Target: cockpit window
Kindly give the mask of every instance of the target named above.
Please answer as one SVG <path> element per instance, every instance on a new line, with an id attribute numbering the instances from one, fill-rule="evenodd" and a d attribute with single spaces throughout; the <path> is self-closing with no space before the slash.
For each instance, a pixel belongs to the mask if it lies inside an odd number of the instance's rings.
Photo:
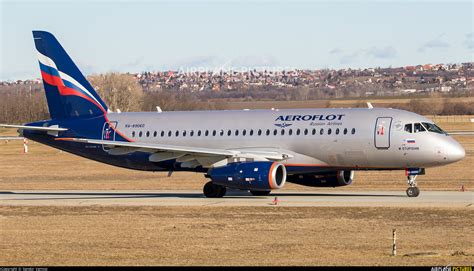
<path id="1" fill-rule="evenodd" d="M 441 134 L 446 134 L 441 128 L 436 125 L 432 123 L 428 123 L 424 122 L 422 123 L 424 127 L 425 127 L 427 131 L 432 132 L 438 133 Z"/>
<path id="2" fill-rule="evenodd" d="M 410 122 L 410 124 L 406 124 L 404 130 L 407 132 L 412 133 L 413 131 L 413 126 Z"/>
<path id="3" fill-rule="evenodd" d="M 414 126 L 414 131 L 415 133 L 427 131 L 426 130 L 421 124 L 422 123 L 415 123 Z"/>

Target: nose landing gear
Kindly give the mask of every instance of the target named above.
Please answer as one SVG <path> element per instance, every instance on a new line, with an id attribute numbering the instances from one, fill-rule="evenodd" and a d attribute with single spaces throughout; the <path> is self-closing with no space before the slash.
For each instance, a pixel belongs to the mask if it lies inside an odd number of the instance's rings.
<path id="1" fill-rule="evenodd" d="M 408 175 L 407 177 L 407 181 L 409 186 L 407 190 L 406 191 L 407 196 L 410 197 L 416 197 L 420 194 L 420 190 L 419 189 L 416 185 L 416 179 L 417 175 Z"/>

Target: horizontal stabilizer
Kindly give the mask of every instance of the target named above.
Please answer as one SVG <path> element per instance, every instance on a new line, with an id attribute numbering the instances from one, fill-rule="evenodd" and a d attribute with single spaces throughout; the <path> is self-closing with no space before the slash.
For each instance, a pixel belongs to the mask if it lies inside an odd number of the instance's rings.
<path id="1" fill-rule="evenodd" d="M 54 131 L 58 132 L 61 131 L 65 131 L 69 130 L 67 128 L 51 127 L 46 127 L 32 126 L 16 125 L 0 124 L 0 128 L 16 128 L 22 130 L 28 130 L 47 131 Z"/>
<path id="2" fill-rule="evenodd" d="M 25 138 L 23 137 L 7 136 L 0 136 L 0 140 L 22 140 Z"/>

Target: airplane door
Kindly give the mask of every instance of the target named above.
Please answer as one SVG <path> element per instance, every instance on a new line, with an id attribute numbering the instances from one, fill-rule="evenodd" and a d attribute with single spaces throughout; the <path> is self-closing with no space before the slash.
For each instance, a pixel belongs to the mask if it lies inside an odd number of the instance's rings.
<path id="1" fill-rule="evenodd" d="M 390 148 L 390 137 L 392 118 L 390 117 L 378 117 L 376 121 L 375 129 L 374 134 L 374 144 L 377 149 L 386 149 Z"/>
<path id="2" fill-rule="evenodd" d="M 117 125 L 117 122 L 115 121 L 110 121 L 112 122 L 108 122 L 104 123 L 102 134 L 102 140 L 115 141 L 115 129 Z"/>
<path id="3" fill-rule="evenodd" d="M 102 132 L 102 140 L 113 141 L 115 141 L 115 128 L 117 127 L 117 123 L 119 122 L 113 121 L 109 122 L 104 123 L 104 124 Z M 103 149 L 105 150 L 107 149 L 103 144 Z"/>

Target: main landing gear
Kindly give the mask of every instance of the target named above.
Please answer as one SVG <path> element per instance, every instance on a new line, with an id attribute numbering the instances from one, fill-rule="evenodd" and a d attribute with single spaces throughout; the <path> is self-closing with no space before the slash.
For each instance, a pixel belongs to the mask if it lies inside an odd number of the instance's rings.
<path id="1" fill-rule="evenodd" d="M 254 196 L 267 196 L 272 192 L 268 190 L 269 191 L 258 191 L 250 190 L 250 193 Z"/>
<path id="2" fill-rule="evenodd" d="M 219 185 L 215 184 L 210 181 L 204 185 L 203 192 L 206 198 L 221 198 L 225 196 L 226 192 L 226 187 Z"/>
<path id="3" fill-rule="evenodd" d="M 407 190 L 406 191 L 407 196 L 410 197 L 416 197 L 420 194 L 420 190 L 419 189 L 416 185 L 416 179 L 417 175 L 408 175 L 407 177 L 407 181 L 409 186 Z"/>
<path id="4" fill-rule="evenodd" d="M 204 185 L 203 192 L 206 198 L 220 198 L 224 197 L 227 191 L 226 187 L 224 186 L 219 185 L 215 184 L 211 181 L 210 181 Z M 250 190 L 250 193 L 254 196 L 268 196 L 271 192 L 270 190 L 266 191 L 256 191 Z"/>

